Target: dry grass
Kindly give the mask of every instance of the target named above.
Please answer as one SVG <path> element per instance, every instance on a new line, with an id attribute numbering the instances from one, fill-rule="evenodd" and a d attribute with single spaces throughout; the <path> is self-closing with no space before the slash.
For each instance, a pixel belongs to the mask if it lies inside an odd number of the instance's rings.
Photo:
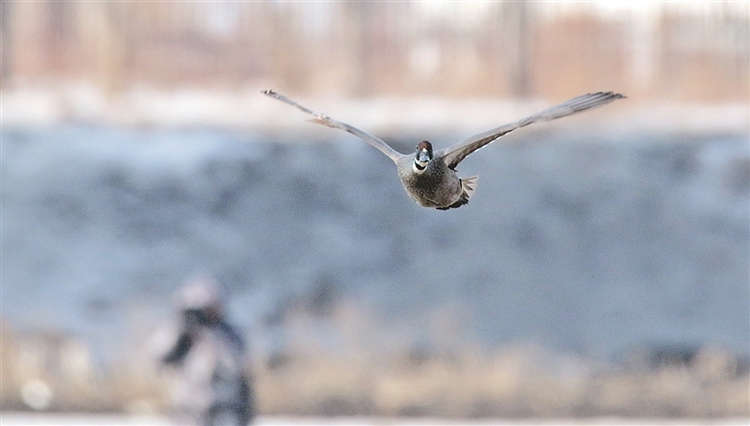
<path id="1" fill-rule="evenodd" d="M 158 410 L 165 406 L 165 388 L 163 380 L 159 380 L 147 363 L 135 361 L 110 369 L 99 368 L 91 358 L 89 349 L 82 341 L 53 333 L 42 333 L 31 336 L 19 336 L 4 326 L 0 331 L 2 364 L 2 371 L 0 407 L 4 410 L 22 410 L 33 408 L 35 401 L 42 409 L 54 411 L 100 412 L 139 411 L 151 411 Z M 48 391 L 49 397 L 43 395 Z"/>
<path id="2" fill-rule="evenodd" d="M 483 356 L 474 351 L 458 354 L 421 355 L 406 351 L 381 356 L 333 356 L 302 351 L 256 366 L 254 370 L 257 408 L 260 414 L 415 416 L 466 418 L 493 417 L 580 417 L 603 416 L 694 417 L 746 417 L 750 415 L 750 389 L 747 371 L 739 368 L 734 358 L 718 350 L 704 349 L 685 363 L 668 363 L 661 365 L 638 363 L 628 366 L 608 367 L 573 359 L 554 357 L 532 347 L 517 346 Z M 8 330 L 2 329 L 2 410 L 29 409 L 21 391 L 34 379 L 46 383 L 53 393 L 47 410 L 97 412 L 107 411 L 156 412 L 166 409 L 166 380 L 143 360 L 132 360 L 112 370 L 95 369 L 88 358 L 85 346 L 75 340 L 51 335 L 20 338 Z"/>
<path id="3" fill-rule="evenodd" d="M 690 365 L 669 365 L 653 368 L 591 368 L 569 361 L 557 361 L 551 364 L 534 348 L 512 347 L 486 357 L 468 355 L 449 359 L 437 357 L 419 361 L 396 356 L 387 360 L 333 359 L 321 356 L 302 357 L 289 360 L 284 366 L 273 370 L 262 369 L 257 372 L 258 403 L 262 412 L 273 414 L 353 414 L 387 416 L 427 416 L 468 418 L 485 417 L 578 417 L 601 416 L 706 417 L 749 416 L 750 398 L 747 374 L 739 375 L 730 357 L 719 352 L 703 351 Z"/>

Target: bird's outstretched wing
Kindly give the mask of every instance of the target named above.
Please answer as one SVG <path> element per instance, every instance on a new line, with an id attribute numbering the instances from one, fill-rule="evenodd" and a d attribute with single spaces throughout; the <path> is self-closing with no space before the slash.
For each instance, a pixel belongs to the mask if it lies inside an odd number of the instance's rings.
<path id="1" fill-rule="evenodd" d="M 623 95 L 611 92 L 598 92 L 579 96 L 513 123 L 507 124 L 470 137 L 456 144 L 438 151 L 435 155 L 441 157 L 452 170 L 468 155 L 510 132 L 533 123 L 548 121 L 564 117 L 604 105 L 617 99 L 626 98 Z"/>
<path id="2" fill-rule="evenodd" d="M 304 112 L 313 116 L 309 121 L 330 127 L 340 129 L 352 134 L 364 140 L 390 158 L 395 162 L 403 155 L 392 148 L 384 141 L 370 134 L 345 123 L 337 121 L 323 114 L 315 112 L 282 95 L 271 90 L 266 90 L 261 93 L 293 106 Z"/>

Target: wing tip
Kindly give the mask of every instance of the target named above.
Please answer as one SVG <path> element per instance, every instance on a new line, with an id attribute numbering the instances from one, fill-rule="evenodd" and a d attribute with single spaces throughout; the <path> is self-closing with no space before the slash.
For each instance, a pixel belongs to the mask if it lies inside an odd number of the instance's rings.
<path id="1" fill-rule="evenodd" d="M 612 91 L 601 91 L 589 94 L 589 96 L 600 96 L 605 98 L 616 99 L 626 99 L 627 97 L 628 96 Z"/>
<path id="2" fill-rule="evenodd" d="M 613 99 L 626 99 L 627 97 L 627 96 L 622 94 L 611 91 L 605 93 L 607 96 L 612 98 Z"/>

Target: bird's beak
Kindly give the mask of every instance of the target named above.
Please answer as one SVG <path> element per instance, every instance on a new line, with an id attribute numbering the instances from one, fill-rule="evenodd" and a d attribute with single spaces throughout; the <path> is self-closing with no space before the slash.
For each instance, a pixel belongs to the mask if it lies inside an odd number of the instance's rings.
<path id="1" fill-rule="evenodd" d="M 417 158 L 419 162 L 428 163 L 431 159 L 429 153 L 427 149 L 422 149 L 418 154 Z"/>

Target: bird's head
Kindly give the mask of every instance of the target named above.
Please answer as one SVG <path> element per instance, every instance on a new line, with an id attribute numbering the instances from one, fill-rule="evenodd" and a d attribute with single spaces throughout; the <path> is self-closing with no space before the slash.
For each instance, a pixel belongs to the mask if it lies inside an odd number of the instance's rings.
<path id="1" fill-rule="evenodd" d="M 423 172 L 426 168 L 429 162 L 433 157 L 433 150 L 431 142 L 422 140 L 424 141 L 419 142 L 416 148 L 415 160 L 414 161 L 413 168 L 415 172 L 419 173 Z"/>

